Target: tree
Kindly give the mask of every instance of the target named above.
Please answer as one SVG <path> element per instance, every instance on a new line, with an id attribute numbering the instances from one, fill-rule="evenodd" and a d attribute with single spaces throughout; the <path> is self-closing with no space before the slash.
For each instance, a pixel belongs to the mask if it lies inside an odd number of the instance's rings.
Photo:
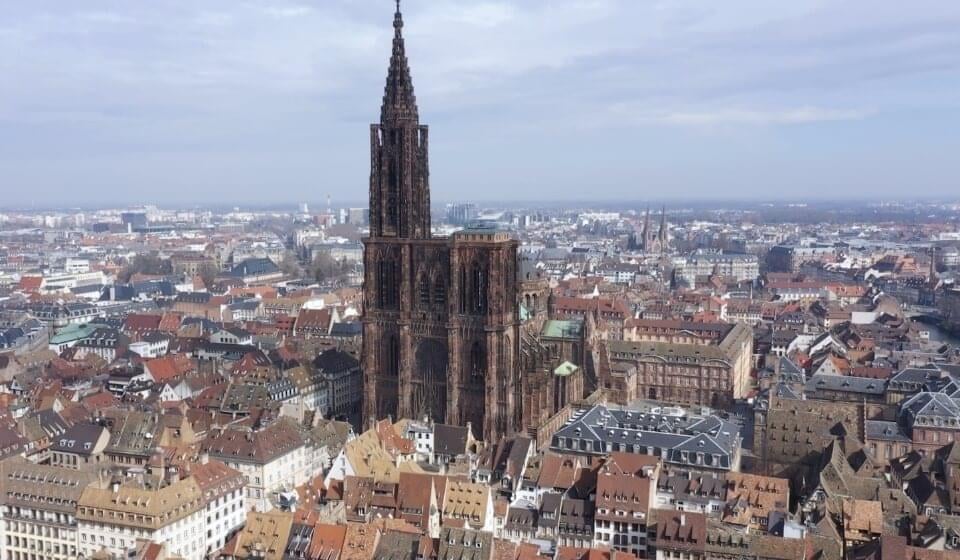
<path id="1" fill-rule="evenodd" d="M 279 265 L 279 267 L 285 276 L 292 277 L 299 277 L 303 275 L 303 270 L 294 254 L 288 251 L 285 254 L 283 259 Z"/>
<path id="2" fill-rule="evenodd" d="M 328 253 L 319 253 L 310 266 L 310 276 L 317 280 L 317 284 L 341 284 L 350 273 L 350 264 L 346 259 L 339 261 Z"/>
<path id="3" fill-rule="evenodd" d="M 172 265 L 169 259 L 162 259 L 155 253 L 148 254 L 139 254 L 119 273 L 118 278 L 123 284 L 129 282 L 132 277 L 137 274 L 156 275 L 164 275 L 173 274 Z"/>
<path id="4" fill-rule="evenodd" d="M 210 263 L 205 263 L 198 269 L 198 275 L 208 290 L 211 289 L 217 277 L 219 272 L 214 264 Z"/>

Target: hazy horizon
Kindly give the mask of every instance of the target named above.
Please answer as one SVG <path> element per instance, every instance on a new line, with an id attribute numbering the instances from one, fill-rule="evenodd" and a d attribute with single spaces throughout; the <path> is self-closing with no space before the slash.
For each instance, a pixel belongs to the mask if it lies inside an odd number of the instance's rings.
<path id="1" fill-rule="evenodd" d="M 559 0 L 552 2 L 437 0 L 404 0 L 405 36 L 422 122 L 431 126 L 431 186 L 434 200 L 614 202 L 620 201 L 949 199 L 958 197 L 960 92 L 960 3 L 872 1 L 789 3 L 735 0 L 719 6 L 687 1 L 641 3 L 624 0 Z M 0 169 L 4 207 L 153 204 L 164 205 L 278 205 L 286 201 L 365 200 L 369 167 L 369 124 L 378 118 L 392 31 L 392 0 L 287 2 L 211 0 L 186 4 L 165 0 L 148 3 L 84 2 L 83 6 L 40 0 L 9 5 L 0 26 L 0 67 L 6 84 L 0 91 Z"/>

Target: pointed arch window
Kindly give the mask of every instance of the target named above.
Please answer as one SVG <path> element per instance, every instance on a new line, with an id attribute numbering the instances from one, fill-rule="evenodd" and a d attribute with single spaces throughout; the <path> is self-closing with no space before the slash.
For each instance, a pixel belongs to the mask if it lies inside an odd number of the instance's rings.
<path id="1" fill-rule="evenodd" d="M 421 308 L 425 309 L 429 308 L 431 303 L 430 280 L 427 274 L 421 273 L 419 282 L 418 283 L 419 301 Z"/>
<path id="2" fill-rule="evenodd" d="M 471 347 L 470 358 L 470 375 L 472 380 L 480 380 L 483 378 L 486 371 L 486 354 L 480 341 L 475 341 Z"/>
<path id="3" fill-rule="evenodd" d="M 481 266 L 479 262 L 474 262 L 471 277 L 471 288 L 472 310 L 476 313 L 481 313 L 485 312 L 487 303 L 486 298 L 486 272 Z"/>
<path id="4" fill-rule="evenodd" d="M 437 275 L 434 281 L 433 295 L 434 303 L 441 310 L 446 306 L 447 300 L 445 280 L 442 275 Z"/>
<path id="5" fill-rule="evenodd" d="M 385 365 L 384 372 L 391 377 L 399 377 L 400 361 L 400 352 L 399 341 L 396 335 L 391 335 L 388 340 L 386 348 Z"/>
<path id="6" fill-rule="evenodd" d="M 397 263 L 389 257 L 381 260 L 377 263 L 378 289 L 378 298 L 381 309 L 390 309 L 396 307 L 399 291 L 397 273 Z"/>
<path id="7" fill-rule="evenodd" d="M 468 285 L 468 275 L 466 265 L 460 267 L 460 280 L 459 285 L 460 293 L 459 301 L 460 299 L 460 313 L 463 314 L 467 313 L 470 306 L 469 302 L 471 291 Z"/>

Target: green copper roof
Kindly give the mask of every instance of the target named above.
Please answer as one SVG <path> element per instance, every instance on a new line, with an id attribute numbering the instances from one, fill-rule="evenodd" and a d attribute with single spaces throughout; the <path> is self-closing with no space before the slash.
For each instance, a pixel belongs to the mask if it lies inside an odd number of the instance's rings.
<path id="1" fill-rule="evenodd" d="M 566 361 L 561 364 L 554 370 L 554 374 L 560 376 L 568 376 L 576 372 L 579 368 L 575 365 L 568 361 Z"/>
<path id="2" fill-rule="evenodd" d="M 529 320 L 530 316 L 529 312 L 523 304 L 519 304 L 519 315 L 520 321 L 524 321 Z"/>
<path id="3" fill-rule="evenodd" d="M 579 339 L 582 333 L 583 323 L 577 320 L 550 320 L 545 323 L 541 334 L 545 337 L 556 338 L 566 338 Z"/>
<path id="4" fill-rule="evenodd" d="M 51 336 L 49 343 L 53 345 L 62 344 L 85 338 L 91 334 L 97 327 L 103 326 L 92 323 L 85 323 L 83 324 L 70 324 L 59 330 L 55 335 Z"/>

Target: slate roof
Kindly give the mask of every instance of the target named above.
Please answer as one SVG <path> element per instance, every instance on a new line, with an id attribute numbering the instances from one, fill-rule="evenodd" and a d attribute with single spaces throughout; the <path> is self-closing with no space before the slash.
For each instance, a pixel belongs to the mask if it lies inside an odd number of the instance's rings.
<path id="1" fill-rule="evenodd" d="M 609 408 L 602 405 L 596 405 L 590 409 L 576 414 L 552 437 L 551 448 L 560 452 L 595 454 L 606 454 L 608 449 L 655 455 L 665 453 L 666 461 L 687 466 L 700 454 L 707 463 L 702 464 L 715 469 L 730 469 L 739 443 L 739 426 L 714 416 L 675 416 Z"/>
<path id="2" fill-rule="evenodd" d="M 434 427 L 434 453 L 438 455 L 451 456 L 456 456 L 465 454 L 468 435 L 468 428 L 464 426 L 454 426 L 442 424 L 436 424 Z"/>
<path id="3" fill-rule="evenodd" d="M 595 506 L 593 500 L 570 498 L 565 497 L 562 501 L 558 528 L 559 534 L 564 535 L 589 537 L 593 535 L 594 522 L 594 510 Z"/>
<path id="4" fill-rule="evenodd" d="M 335 337 L 356 337 L 362 335 L 362 324 L 358 321 L 343 321 L 332 324 L 330 336 Z"/>
<path id="5" fill-rule="evenodd" d="M 347 371 L 359 367 L 359 363 L 357 359 L 348 353 L 338 349 L 329 349 L 317 355 L 313 362 L 314 367 L 319 371 L 330 373 L 337 373 Z"/>
<path id="6" fill-rule="evenodd" d="M 553 530 L 557 529 L 559 521 L 562 502 L 564 498 L 562 494 L 549 492 L 542 495 L 540 511 L 537 521 L 537 527 Z"/>
<path id="7" fill-rule="evenodd" d="M 175 301 L 179 303 L 198 304 L 208 304 L 213 296 L 207 292 L 190 292 L 188 293 L 179 293 L 175 299 Z M 185 320 L 185 324 L 189 321 Z"/>
<path id="8" fill-rule="evenodd" d="M 841 375 L 819 374 L 811 377 L 805 385 L 804 391 L 809 394 L 813 393 L 819 390 L 836 391 L 866 395 L 880 396 L 884 394 L 886 389 L 886 384 L 884 380 L 879 380 L 868 378 L 856 377 Z"/>
<path id="9" fill-rule="evenodd" d="M 897 442 L 911 442 L 910 438 L 903 430 L 897 422 L 889 421 L 867 420 L 864 422 L 865 432 L 865 438 L 869 440 L 879 440 Z"/>
<path id="10" fill-rule="evenodd" d="M 476 531 L 467 529 L 449 528 L 442 528 L 440 538 L 440 549 L 438 558 L 444 560 L 487 560 L 492 557 L 493 549 L 493 533 Z"/>
<path id="11" fill-rule="evenodd" d="M 934 368 L 917 368 L 909 367 L 895 373 L 889 380 L 890 387 L 895 389 L 912 390 L 919 390 L 930 382 L 932 378 L 940 376 L 938 370 Z"/>
<path id="12" fill-rule="evenodd" d="M 240 278 L 248 276 L 259 276 L 278 273 L 281 271 L 276 264 L 268 258 L 251 258 L 242 261 L 233 266 L 228 274 L 230 277 Z"/>
<path id="13" fill-rule="evenodd" d="M 901 415 L 905 415 L 910 423 L 939 422 L 956 426 L 960 423 L 960 404 L 943 393 L 922 392 L 915 395 L 901 404 Z"/>
<path id="14" fill-rule="evenodd" d="M 91 455 L 97 442 L 105 430 L 102 426 L 89 424 L 77 424 L 70 428 L 53 441 L 51 446 L 51 450 L 57 452 L 63 452 L 82 455 Z"/>
<path id="15" fill-rule="evenodd" d="M 711 474 L 697 474 L 689 472 L 683 472 L 676 474 L 666 474 L 659 477 L 657 483 L 657 492 L 673 494 L 678 501 L 699 503 L 704 504 L 711 500 L 723 500 L 725 495 L 724 480 Z"/>
<path id="16" fill-rule="evenodd" d="M 393 530 L 388 530 L 380 537 L 380 541 L 372 558 L 375 560 L 416 560 L 418 557 L 418 553 L 420 545 L 420 534 Z"/>
<path id="17" fill-rule="evenodd" d="M 804 371 L 788 357 L 785 356 L 780 358 L 779 365 L 779 372 L 783 375 L 804 376 Z"/>

